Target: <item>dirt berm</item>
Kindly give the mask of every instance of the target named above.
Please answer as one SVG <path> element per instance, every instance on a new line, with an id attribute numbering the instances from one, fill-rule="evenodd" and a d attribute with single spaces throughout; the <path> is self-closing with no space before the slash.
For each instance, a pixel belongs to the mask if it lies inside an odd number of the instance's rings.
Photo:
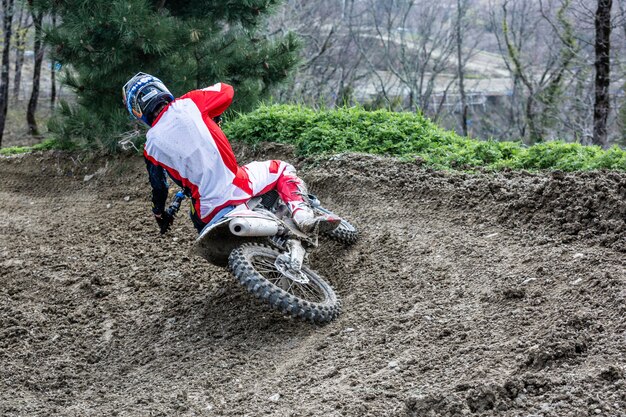
<path id="1" fill-rule="evenodd" d="M 239 151 L 240 161 L 278 157 L 294 161 L 305 179 L 328 207 L 352 220 L 362 232 L 360 241 L 349 249 L 327 241 L 311 258 L 312 265 L 334 285 L 343 300 L 343 314 L 325 327 L 292 320 L 270 311 L 249 296 L 227 272 L 187 254 L 195 236 L 187 216 L 180 216 L 170 234 L 161 237 L 150 214 L 149 187 L 142 159 L 135 157 L 88 159 L 75 154 L 47 153 L 0 159 L 0 416 L 409 416 L 626 416 L 626 173 L 534 174 L 516 172 L 467 174 L 435 172 L 419 165 L 371 156 L 343 155 L 321 160 L 298 160 L 285 147 L 267 147 L 263 154 Z"/>

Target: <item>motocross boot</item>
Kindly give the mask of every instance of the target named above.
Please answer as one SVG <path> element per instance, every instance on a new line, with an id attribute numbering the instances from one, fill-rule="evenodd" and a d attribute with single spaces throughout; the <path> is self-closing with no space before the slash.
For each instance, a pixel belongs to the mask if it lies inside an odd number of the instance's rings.
<path id="1" fill-rule="evenodd" d="M 301 231 L 308 234 L 316 231 L 319 233 L 329 232 L 337 228 L 341 222 L 340 218 L 333 216 L 324 214 L 316 217 L 314 213 L 310 207 L 303 204 L 293 212 L 293 220 Z"/>

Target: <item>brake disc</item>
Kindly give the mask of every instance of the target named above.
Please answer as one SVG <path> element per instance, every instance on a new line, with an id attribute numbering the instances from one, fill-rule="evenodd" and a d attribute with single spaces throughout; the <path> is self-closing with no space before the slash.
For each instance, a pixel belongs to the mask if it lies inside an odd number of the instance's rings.
<path id="1" fill-rule="evenodd" d="M 281 254 L 276 260 L 274 265 L 277 271 L 279 272 L 289 279 L 300 284 L 309 284 L 309 278 L 300 270 L 296 270 L 292 268 L 290 260 L 288 257 L 283 257 Z"/>

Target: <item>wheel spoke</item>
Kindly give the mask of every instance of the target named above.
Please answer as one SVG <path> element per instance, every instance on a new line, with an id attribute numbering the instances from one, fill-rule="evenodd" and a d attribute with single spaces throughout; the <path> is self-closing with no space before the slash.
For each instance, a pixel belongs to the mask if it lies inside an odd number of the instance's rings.
<path id="1" fill-rule="evenodd" d="M 310 295 L 310 292 L 307 291 L 305 286 L 301 285 L 297 285 L 297 287 L 302 294 L 308 299 Z"/>
<path id="2" fill-rule="evenodd" d="M 270 276 L 281 276 L 283 275 L 279 273 L 278 274 L 276 270 L 272 270 L 266 269 L 255 268 L 257 271 L 258 272 L 265 276 L 267 274 Z"/>
<path id="3" fill-rule="evenodd" d="M 304 284 L 302 284 L 296 283 L 296 286 L 306 299 L 319 302 L 319 301 L 323 300 L 323 297 L 321 297 L 319 292 L 317 291 L 317 287 Z"/>
<path id="4" fill-rule="evenodd" d="M 297 285 L 296 287 L 300 293 L 303 298 L 308 300 L 310 298 L 306 291 L 301 285 Z"/>
<path id="5" fill-rule="evenodd" d="M 281 287 L 279 288 L 285 289 L 285 288 L 291 280 L 281 275 L 271 279 L 270 282 L 275 285 Z"/>

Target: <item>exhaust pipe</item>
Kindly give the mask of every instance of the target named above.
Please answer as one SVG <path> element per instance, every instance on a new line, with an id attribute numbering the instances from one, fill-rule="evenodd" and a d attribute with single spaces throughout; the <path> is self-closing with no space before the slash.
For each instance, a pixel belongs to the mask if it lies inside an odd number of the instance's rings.
<path id="1" fill-rule="evenodd" d="M 249 217 L 244 218 L 240 217 L 232 220 L 229 224 L 230 232 L 237 236 L 244 237 L 252 237 L 273 236 L 279 233 L 279 226 L 277 222 L 268 219 Z"/>

